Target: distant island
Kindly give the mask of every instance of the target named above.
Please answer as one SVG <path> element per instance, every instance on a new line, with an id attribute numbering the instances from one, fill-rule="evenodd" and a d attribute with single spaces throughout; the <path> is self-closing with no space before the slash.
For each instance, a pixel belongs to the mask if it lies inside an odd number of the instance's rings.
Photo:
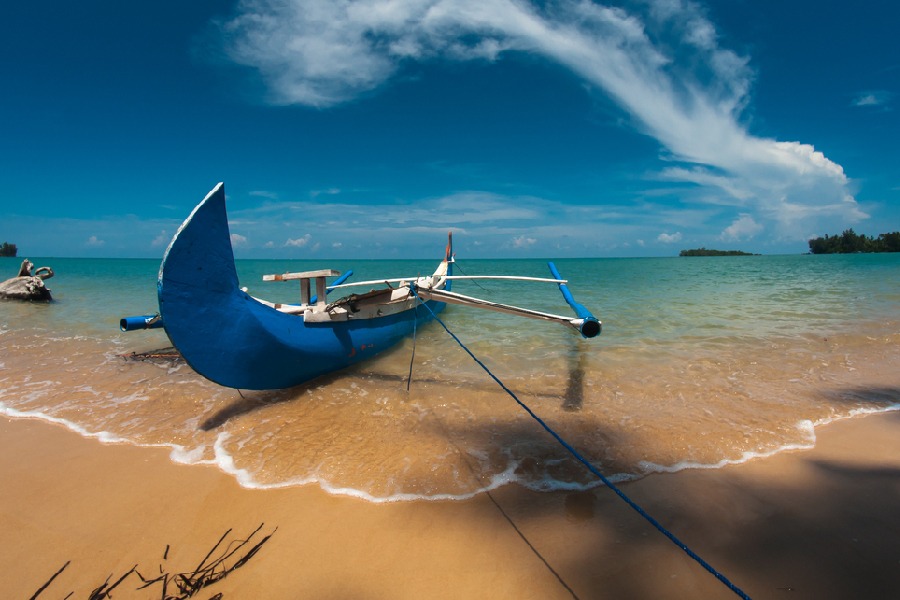
<path id="1" fill-rule="evenodd" d="M 855 233 L 852 228 L 844 231 L 841 235 L 818 237 L 808 241 L 811 254 L 826 254 L 900 252 L 900 232 L 881 234 L 876 238 Z"/>
<path id="2" fill-rule="evenodd" d="M 727 251 L 702 248 L 696 249 L 682 250 L 678 256 L 688 256 L 692 257 L 699 256 L 754 256 L 754 254 L 735 250 Z"/>
<path id="3" fill-rule="evenodd" d="M 17 248 L 15 244 L 10 244 L 4 241 L 1 247 L 0 245 L 0 257 L 17 257 Z"/>

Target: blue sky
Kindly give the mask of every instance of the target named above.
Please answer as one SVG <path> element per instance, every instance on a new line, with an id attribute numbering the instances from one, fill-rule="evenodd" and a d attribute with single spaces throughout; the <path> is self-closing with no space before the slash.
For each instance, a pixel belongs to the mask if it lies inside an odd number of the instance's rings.
<path id="1" fill-rule="evenodd" d="M 900 19 L 900 3 L 885 1 L 850 4 L 763 0 L 649 0 L 609 3 L 580 0 L 203 0 L 136 3 L 86 0 L 76 3 L 5 3 L 0 33 L 0 239 L 18 244 L 22 256 L 159 257 L 183 218 L 217 181 L 226 184 L 233 241 L 237 257 L 356 258 L 439 257 L 446 232 L 452 228 L 460 257 L 669 256 L 699 246 L 767 253 L 805 253 L 807 238 L 850 228 L 871 235 L 900 229 L 900 46 L 894 30 Z"/>

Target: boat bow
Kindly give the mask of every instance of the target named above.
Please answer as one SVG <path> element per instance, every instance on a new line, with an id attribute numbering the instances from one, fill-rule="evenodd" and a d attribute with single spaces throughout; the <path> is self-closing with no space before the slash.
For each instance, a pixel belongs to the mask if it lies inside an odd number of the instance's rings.
<path id="1" fill-rule="evenodd" d="M 224 186 L 220 183 L 197 206 L 176 233 L 165 253 L 158 277 L 158 299 L 163 326 L 171 341 L 191 367 L 201 375 L 224 386 L 246 389 L 276 389 L 294 386 L 369 358 L 393 346 L 413 331 L 417 323 L 431 319 L 429 311 L 417 310 L 415 298 L 392 289 L 378 290 L 338 301 L 326 307 L 320 298 L 314 305 L 307 292 L 307 304 L 286 310 L 281 307 L 252 297 L 239 287 L 226 211 Z M 433 277 L 438 279 L 445 274 L 449 265 L 444 260 Z M 430 306 L 434 312 L 441 310 L 445 304 L 434 301 Z"/>

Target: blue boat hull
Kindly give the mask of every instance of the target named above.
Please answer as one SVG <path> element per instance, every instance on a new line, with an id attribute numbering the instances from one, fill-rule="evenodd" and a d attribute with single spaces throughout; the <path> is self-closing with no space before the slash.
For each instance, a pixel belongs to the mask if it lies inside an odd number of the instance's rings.
<path id="1" fill-rule="evenodd" d="M 224 186 L 220 183 L 194 210 L 178 231 L 165 254 L 158 277 L 158 295 L 160 312 L 166 333 L 190 366 L 201 375 L 223 386 L 256 390 L 292 387 L 370 358 L 390 348 L 412 333 L 415 327 L 432 318 L 431 312 L 420 306 L 384 317 L 325 323 L 306 323 L 301 315 L 286 314 L 258 301 L 239 288 L 225 206 Z M 444 308 L 444 303 L 428 302 L 435 313 Z"/>

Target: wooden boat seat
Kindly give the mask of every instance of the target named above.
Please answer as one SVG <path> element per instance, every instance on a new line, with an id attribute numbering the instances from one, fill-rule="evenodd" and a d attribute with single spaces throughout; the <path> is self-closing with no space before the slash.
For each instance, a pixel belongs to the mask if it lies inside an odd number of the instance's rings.
<path id="1" fill-rule="evenodd" d="M 263 281 L 277 281 L 300 280 L 301 292 L 301 306 L 307 306 L 310 304 L 311 294 L 311 280 L 315 280 L 315 287 L 316 305 L 324 307 L 326 303 L 326 278 L 341 275 L 341 272 L 329 269 L 322 270 L 268 275 L 263 275 Z"/>

